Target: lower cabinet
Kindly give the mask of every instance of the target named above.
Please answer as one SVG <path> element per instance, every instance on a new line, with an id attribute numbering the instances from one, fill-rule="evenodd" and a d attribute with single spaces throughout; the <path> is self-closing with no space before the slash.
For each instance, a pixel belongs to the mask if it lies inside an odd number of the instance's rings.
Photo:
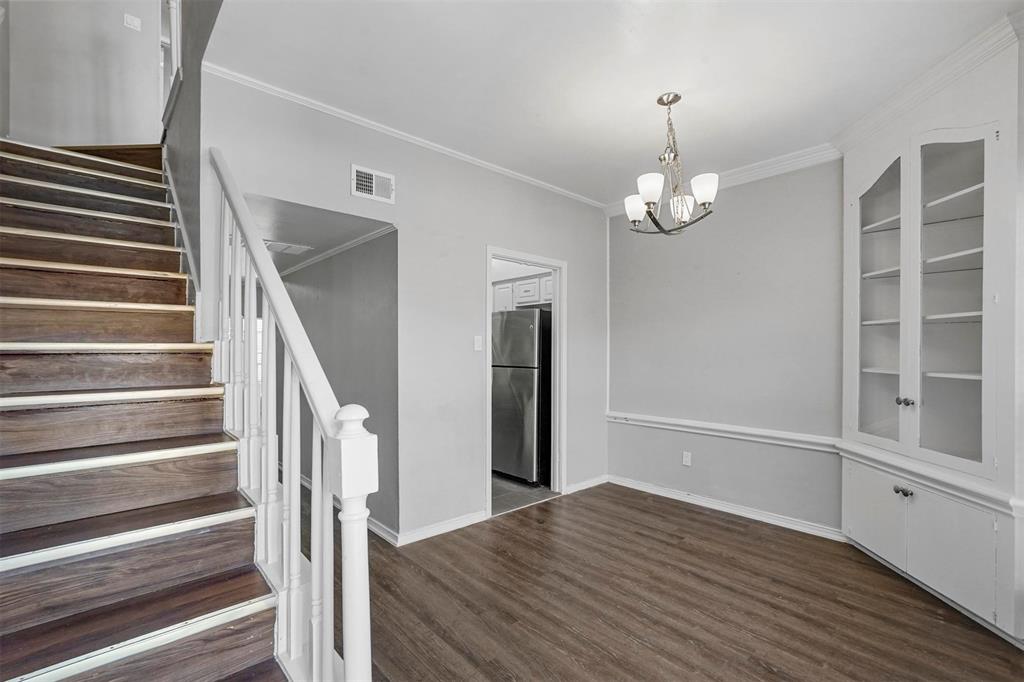
<path id="1" fill-rule="evenodd" d="M 843 528 L 847 536 L 886 561 L 957 604 L 989 622 L 995 622 L 997 578 L 997 531 L 995 514 L 871 466 L 845 459 L 843 465 Z"/>

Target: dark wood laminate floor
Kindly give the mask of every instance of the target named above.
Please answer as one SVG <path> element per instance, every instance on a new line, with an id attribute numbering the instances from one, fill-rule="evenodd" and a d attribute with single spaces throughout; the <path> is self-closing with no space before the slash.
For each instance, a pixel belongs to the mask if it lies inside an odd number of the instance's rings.
<path id="1" fill-rule="evenodd" d="M 496 517 L 490 521 L 397 549 L 370 535 L 374 673 L 380 680 L 722 680 L 941 680 L 1024 681 L 1024 654 L 850 546 L 612 485 L 604 485 Z"/>

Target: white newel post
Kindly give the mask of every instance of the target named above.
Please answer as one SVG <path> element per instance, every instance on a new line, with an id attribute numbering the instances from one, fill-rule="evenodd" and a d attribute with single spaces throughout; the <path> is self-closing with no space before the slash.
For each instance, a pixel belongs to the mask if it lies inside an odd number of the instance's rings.
<path id="1" fill-rule="evenodd" d="M 367 495 L 378 490 L 377 449 L 377 437 L 364 428 L 363 421 L 369 417 L 368 411 L 360 405 L 350 404 L 338 409 L 337 420 L 341 423 L 336 442 L 338 448 L 332 448 L 325 462 L 332 492 L 342 501 L 342 510 L 339 517 L 341 523 L 342 561 L 341 569 L 344 676 L 345 682 L 370 680 L 372 670 L 367 519 L 369 514 L 366 505 Z"/>

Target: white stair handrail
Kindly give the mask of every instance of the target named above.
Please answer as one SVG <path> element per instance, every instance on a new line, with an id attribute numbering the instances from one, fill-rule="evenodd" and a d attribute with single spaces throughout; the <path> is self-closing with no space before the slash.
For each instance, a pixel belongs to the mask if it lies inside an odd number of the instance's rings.
<path id="1" fill-rule="evenodd" d="M 377 438 L 362 426 L 369 414 L 361 405 L 340 405 L 281 278 L 257 230 L 256 224 L 220 150 L 212 148 L 209 156 L 223 195 L 220 222 L 220 285 L 203 288 L 215 292 L 221 330 L 214 344 L 214 376 L 225 384 L 225 427 L 238 438 L 239 486 L 256 505 L 256 561 L 278 594 L 275 654 L 291 678 L 311 681 L 370 680 L 372 669 L 366 498 L 378 489 Z M 344 661 L 334 651 L 334 573 L 334 519 L 340 520 L 342 544 L 341 582 Z M 310 559 L 301 552 L 302 475 L 301 462 L 304 442 L 310 446 Z M 314 417 L 309 433 L 303 433 L 300 405 L 303 395 Z M 277 380 L 278 334 L 282 345 L 282 381 Z M 335 514 L 334 498 L 340 500 L 341 514 Z"/>

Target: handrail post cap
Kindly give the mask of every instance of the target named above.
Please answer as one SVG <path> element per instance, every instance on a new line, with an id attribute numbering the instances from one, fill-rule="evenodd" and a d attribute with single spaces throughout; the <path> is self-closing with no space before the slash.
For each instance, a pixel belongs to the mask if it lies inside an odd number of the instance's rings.
<path id="1" fill-rule="evenodd" d="M 369 412 L 364 406 L 357 404 L 348 404 L 339 408 L 335 416 L 337 420 L 341 422 L 340 434 L 345 435 L 364 434 L 366 430 L 363 425 L 363 421 L 369 417 Z"/>

